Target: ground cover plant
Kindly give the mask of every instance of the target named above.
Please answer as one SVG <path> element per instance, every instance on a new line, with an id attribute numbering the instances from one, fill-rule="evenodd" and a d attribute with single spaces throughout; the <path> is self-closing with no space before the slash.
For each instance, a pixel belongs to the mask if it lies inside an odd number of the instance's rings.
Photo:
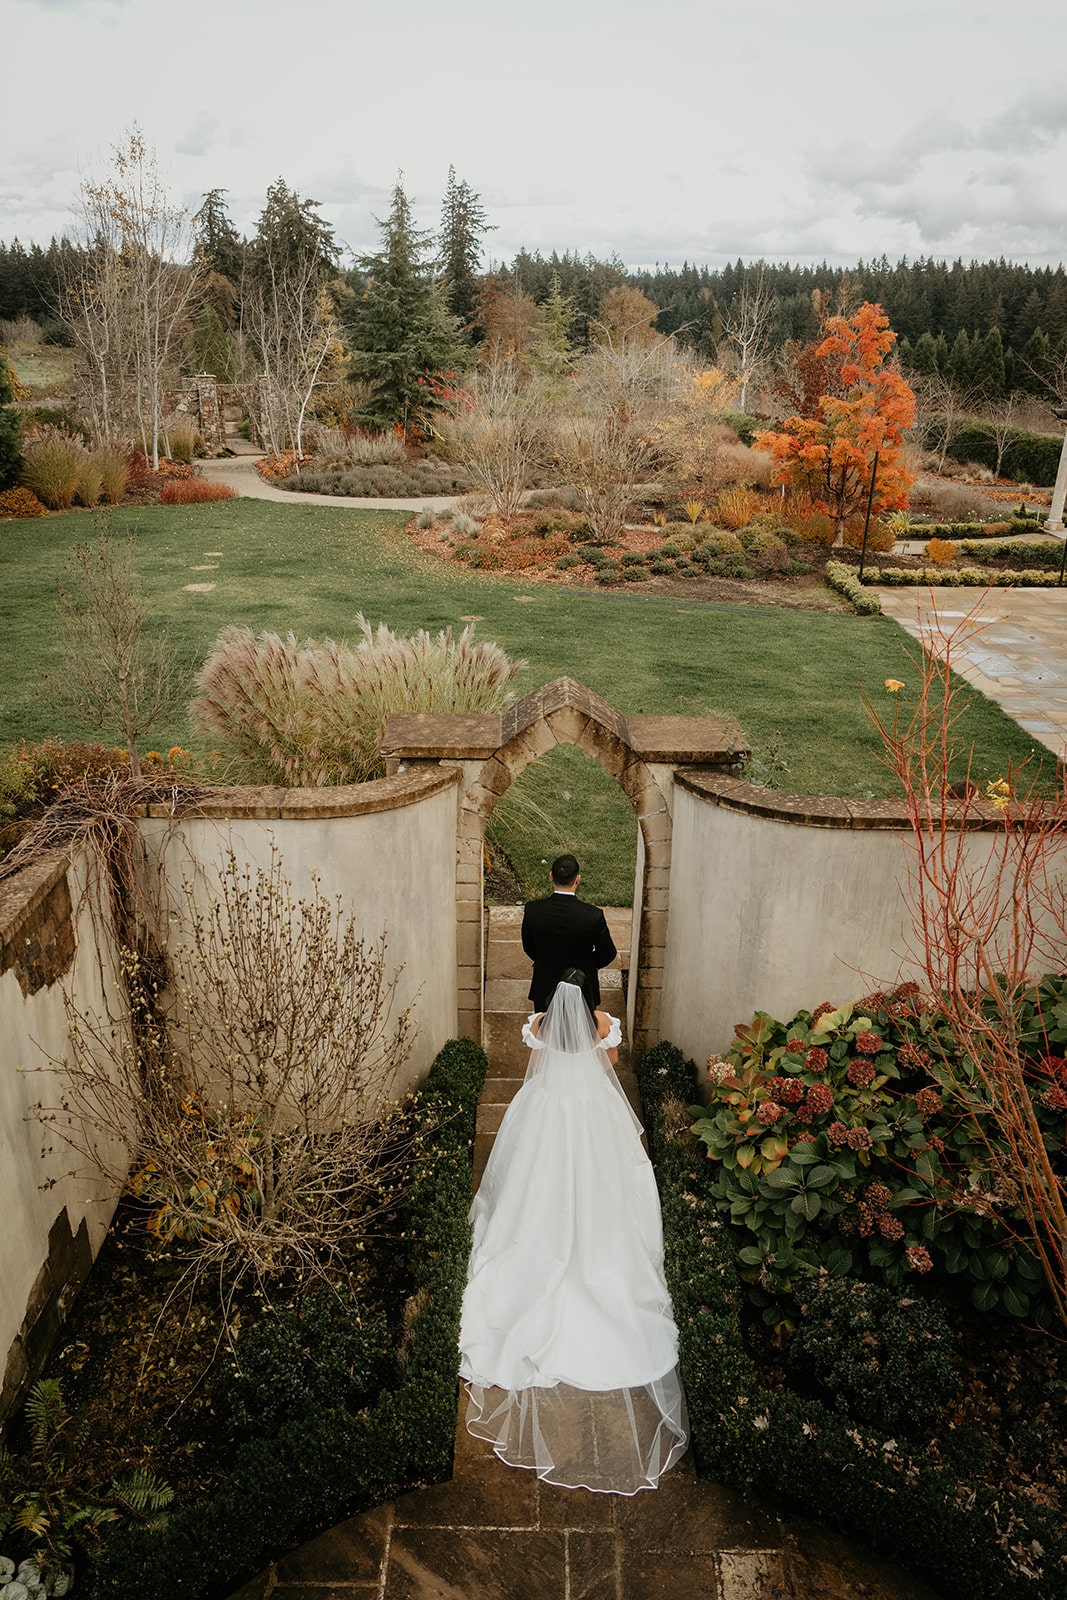
<path id="1" fill-rule="evenodd" d="M 792 792 L 866 796 L 884 794 L 886 783 L 859 700 L 859 687 L 908 677 L 907 637 L 894 623 L 851 615 L 701 603 L 678 593 L 646 597 L 648 586 L 624 592 L 527 583 L 521 575 L 494 576 L 437 561 L 405 536 L 407 514 L 238 500 L 194 507 L 150 507 L 112 512 L 114 536 L 138 530 L 136 572 L 148 602 L 145 636 L 180 638 L 187 659 L 204 661 L 225 626 L 340 640 L 355 637 L 357 612 L 400 633 L 462 627 L 475 619 L 477 636 L 530 663 L 514 686 L 518 694 L 565 673 L 587 685 L 625 713 L 736 716 L 754 753 L 758 780 Z M 0 552 L 0 746 L 50 737 L 78 738 L 83 725 L 50 704 L 41 687 L 58 662 L 56 582 L 86 522 L 74 514 L 6 524 Z M 1034 744 L 998 707 L 965 689 L 966 720 L 961 730 L 980 753 L 976 779 L 996 777 L 1031 754 Z M 184 716 L 153 732 L 156 749 L 192 745 Z M 632 869 L 607 899 L 630 902 Z M 592 861 L 597 839 L 586 835 L 576 841 L 577 854 Z M 582 817 L 581 791 L 561 782 L 572 794 L 570 813 Z"/>

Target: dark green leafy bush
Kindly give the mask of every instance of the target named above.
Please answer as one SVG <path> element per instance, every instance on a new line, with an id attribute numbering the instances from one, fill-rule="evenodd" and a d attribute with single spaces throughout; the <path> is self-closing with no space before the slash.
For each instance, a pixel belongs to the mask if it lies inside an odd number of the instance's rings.
<path id="1" fill-rule="evenodd" d="M 621 564 L 625 567 L 639 567 L 645 565 L 645 556 L 641 553 L 637 551 L 623 551 L 621 558 Z"/>
<path id="2" fill-rule="evenodd" d="M 978 1451 L 947 1470 L 930 1464 L 923 1452 L 852 1421 L 818 1401 L 766 1383 L 745 1345 L 740 1324 L 744 1293 L 738 1282 L 730 1226 L 722 1221 L 708 1189 L 709 1168 L 692 1146 L 684 1107 L 692 1093 L 693 1066 L 666 1041 L 644 1055 L 638 1073 L 650 1150 L 661 1192 L 667 1277 L 680 1339 L 680 1360 L 696 1457 L 702 1473 L 745 1492 L 754 1489 L 772 1494 L 904 1561 L 925 1568 L 955 1600 L 1067 1600 L 1067 1542 L 1061 1520 L 1030 1496 L 999 1483 L 994 1491 L 982 1481 Z"/>
<path id="3" fill-rule="evenodd" d="M 125 1530 L 109 1541 L 95 1567 L 95 1600 L 124 1600 L 133 1592 L 142 1600 L 196 1600 L 225 1592 L 261 1566 L 271 1552 L 286 1548 L 323 1521 L 374 1506 L 415 1485 L 441 1481 L 451 1469 L 457 1399 L 459 1316 L 469 1248 L 470 1156 L 478 1097 L 488 1067 L 483 1049 L 465 1038 L 446 1043 L 432 1066 L 415 1106 L 425 1131 L 417 1140 L 419 1154 L 406 1205 L 406 1234 L 412 1242 L 411 1272 L 416 1292 L 411 1296 L 399 1381 L 381 1392 L 374 1404 L 355 1413 L 335 1404 L 282 1425 L 274 1438 L 249 1438 L 234 1449 L 231 1475 L 209 1502 L 177 1510 L 158 1534 Z"/>
<path id="4" fill-rule="evenodd" d="M 1026 571 L 1058 571 L 1063 557 L 1063 542 L 1059 539 L 1036 540 L 1030 538 L 1024 542 L 1003 541 L 986 544 L 967 541 L 958 546 L 960 557 L 968 562 L 1013 572 Z"/>
<path id="5" fill-rule="evenodd" d="M 1011 430 L 1001 464 L 1001 475 L 1018 481 L 1045 486 L 1054 485 L 1062 446 L 1062 438 L 1016 430 Z M 995 470 L 997 446 L 994 429 L 988 424 L 973 419 L 951 436 L 948 453 L 957 461 L 973 462 Z"/>
<path id="6" fill-rule="evenodd" d="M 866 1282 L 821 1276 L 802 1292 L 801 1318 L 789 1346 L 790 1363 L 800 1377 L 813 1379 L 827 1395 L 831 1405 L 857 1419 L 892 1432 L 912 1433 L 926 1426 L 939 1407 L 959 1389 L 959 1378 L 951 1360 L 952 1336 L 943 1307 L 935 1300 L 905 1295 Z"/>
<path id="7" fill-rule="evenodd" d="M 740 556 L 723 556 L 702 560 L 703 568 L 709 576 L 740 580 L 751 579 L 755 574 Z M 694 562 L 700 557 L 700 552 L 694 552 Z"/>
<path id="8" fill-rule="evenodd" d="M 261 1320 L 240 1338 L 229 1358 L 234 1377 L 229 1393 L 231 1427 L 241 1437 L 273 1437 L 284 1425 L 338 1407 L 354 1414 L 376 1396 L 388 1370 L 391 1344 L 385 1317 L 364 1311 L 350 1291 L 340 1288 L 308 1295 L 294 1305 L 267 1308 Z"/>

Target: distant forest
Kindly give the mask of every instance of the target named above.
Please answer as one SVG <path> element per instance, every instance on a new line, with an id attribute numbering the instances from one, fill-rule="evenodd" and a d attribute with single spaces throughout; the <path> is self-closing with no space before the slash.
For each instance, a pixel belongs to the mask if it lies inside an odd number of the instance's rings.
<path id="1" fill-rule="evenodd" d="M 742 285 L 760 275 L 774 308 L 774 346 L 817 336 L 821 312 L 851 307 L 865 299 L 881 303 L 898 338 L 905 365 L 928 366 L 930 339 L 938 345 L 937 364 L 943 368 L 954 346 L 994 340 L 1004 360 L 1003 389 L 1041 387 L 1033 371 L 1067 346 L 1067 275 L 1063 266 L 1036 268 L 1000 260 L 969 263 L 920 259 L 892 264 L 886 258 L 848 268 L 740 262 L 718 269 L 687 265 L 632 272 L 617 258 L 605 261 L 569 253 L 548 255 L 523 251 L 493 275 L 497 284 L 512 283 L 541 304 L 552 292 L 554 279 L 573 307 L 572 339 L 582 345 L 608 291 L 621 284 L 638 289 L 659 309 L 657 327 L 711 359 Z M 74 247 L 62 240 L 26 248 L 17 241 L 0 245 L 0 319 L 13 320 L 25 314 L 40 322 L 51 337 L 62 337 L 54 310 L 60 263 Z M 340 273 L 355 290 L 363 284 L 358 267 Z"/>

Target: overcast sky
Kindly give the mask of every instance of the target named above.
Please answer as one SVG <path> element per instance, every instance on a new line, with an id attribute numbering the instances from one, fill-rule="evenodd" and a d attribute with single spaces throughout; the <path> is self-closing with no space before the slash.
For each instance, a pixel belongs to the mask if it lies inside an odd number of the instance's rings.
<path id="1" fill-rule="evenodd" d="M 354 252 L 374 247 L 398 169 L 422 225 L 436 226 L 449 165 L 479 193 L 495 231 L 487 236 L 487 255 L 506 262 L 520 248 L 617 254 L 630 266 L 758 259 L 847 264 L 883 254 L 1060 263 L 1067 252 L 1067 0 L 932 0 L 926 5 L 802 0 L 265 0 L 0 0 L 6 58 L 0 95 L 0 239 L 44 242 L 67 228 L 81 179 L 105 171 L 112 145 L 137 121 L 177 197 L 195 209 L 206 190 L 224 187 L 236 227 L 250 232 L 275 178 L 320 202 L 339 239 Z"/>

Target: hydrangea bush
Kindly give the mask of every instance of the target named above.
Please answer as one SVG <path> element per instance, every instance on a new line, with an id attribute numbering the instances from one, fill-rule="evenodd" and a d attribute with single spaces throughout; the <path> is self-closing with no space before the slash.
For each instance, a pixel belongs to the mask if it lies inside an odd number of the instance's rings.
<path id="1" fill-rule="evenodd" d="M 857 1007 L 823 1004 L 782 1024 L 763 1011 L 736 1029 L 733 1047 L 708 1063 L 709 1105 L 693 1107 L 694 1128 L 716 1165 L 711 1192 L 721 1212 L 750 1235 L 738 1256 L 753 1299 L 771 1323 L 789 1322 L 788 1297 L 822 1270 L 832 1277 L 857 1276 L 899 1288 L 932 1272 L 956 1283 L 978 1309 L 1043 1320 L 1047 1312 L 1042 1274 L 1026 1241 L 1008 1166 L 988 1125 L 978 1083 L 954 1054 L 954 1044 L 936 1007 L 924 1004 L 915 986 L 906 985 L 890 994 L 871 995 Z M 1067 979 L 1049 978 L 1019 998 L 1017 1011 L 1035 1081 L 1034 1105 L 1048 1146 L 1066 1157 L 1067 1070 L 1062 1054 L 1067 1035 Z"/>

